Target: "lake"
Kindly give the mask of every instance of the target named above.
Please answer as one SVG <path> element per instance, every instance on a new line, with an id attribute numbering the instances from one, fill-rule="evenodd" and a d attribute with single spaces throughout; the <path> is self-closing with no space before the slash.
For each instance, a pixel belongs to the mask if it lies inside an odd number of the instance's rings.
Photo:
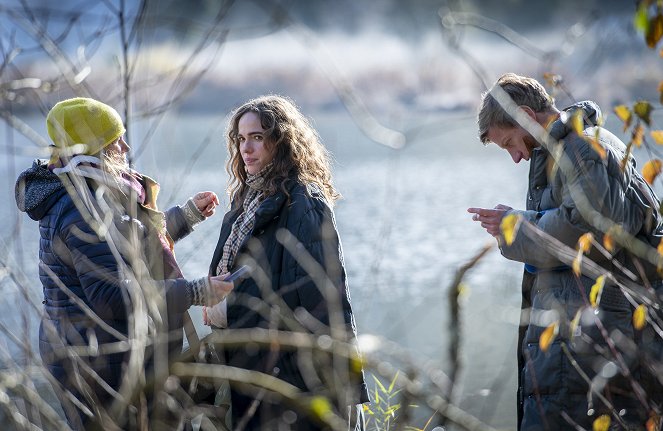
<path id="1" fill-rule="evenodd" d="M 359 335 L 373 334 L 394 342 L 419 362 L 429 361 L 435 367 L 448 372 L 449 310 L 447 291 L 457 269 L 475 255 L 484 245 L 495 243 L 465 211 L 470 206 L 491 207 L 500 202 L 516 207 L 524 206 L 528 163 L 514 165 L 507 153 L 491 145 L 484 147 L 477 139 L 473 114 L 416 116 L 417 120 L 429 126 L 407 136 L 413 137 L 402 150 L 394 150 L 368 140 L 345 112 L 312 114 L 315 125 L 334 158 L 334 182 L 344 197 L 335 207 Z M 495 247 L 466 275 L 461 302 L 462 357 L 459 392 L 460 407 L 497 428 L 515 430 L 516 338 L 519 315 L 521 264 L 504 260 Z M 221 211 L 175 247 L 186 277 L 194 278 L 206 274 L 219 231 L 223 212 L 227 207 L 223 117 L 169 115 L 146 146 L 134 145 L 134 154 L 140 154 L 135 163 L 139 170 L 161 182 L 160 208 L 181 203 L 199 190 L 214 190 L 221 198 Z M 13 276 L 30 288 L 26 298 L 6 272 L 1 282 L 0 323 L 15 336 L 35 343 L 42 290 L 37 276 L 38 224 L 16 210 L 13 195 L 14 178 L 38 153 L 36 148 L 15 135 L 15 150 L 8 137 L 0 170 L 2 204 L 0 208 L 3 261 L 11 268 Z M 1 357 L 8 368 L 13 360 L 21 364 L 26 360 L 10 336 L 0 336 Z M 147 127 L 142 124 L 130 130 L 129 142 L 143 142 Z M 430 412 L 419 407 L 415 425 L 422 428 Z M 403 129 L 416 128 L 400 119 L 392 126 Z M 33 119 L 36 130 L 46 136 L 40 119 Z M 8 136 L 2 124 L 0 136 Z M 193 320 L 201 314 L 196 308 Z M 385 363 L 394 360 L 385 356 Z"/>

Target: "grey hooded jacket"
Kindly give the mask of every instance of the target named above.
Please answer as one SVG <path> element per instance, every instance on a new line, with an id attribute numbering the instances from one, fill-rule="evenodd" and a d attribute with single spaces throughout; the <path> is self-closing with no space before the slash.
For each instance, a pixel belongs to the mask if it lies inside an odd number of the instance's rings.
<path id="1" fill-rule="evenodd" d="M 590 307 L 588 297 L 595 279 L 583 275 L 576 277 L 571 269 L 543 247 L 539 239 L 529 236 L 520 228 L 511 245 L 501 244 L 501 251 L 506 258 L 527 264 L 523 284 L 523 322 L 530 322 L 520 333 L 519 382 L 519 424 L 521 430 L 552 430 L 575 429 L 563 414 L 587 430 L 598 416 L 612 412 L 608 402 L 618 411 L 623 410 L 623 422 L 644 424 L 647 410 L 633 393 L 633 383 L 638 381 L 640 374 L 639 359 L 632 342 L 638 342 L 639 333 L 632 326 L 632 306 L 617 287 L 606 284 L 597 309 Z M 575 249 L 580 235 L 590 232 L 600 244 L 606 227 L 616 224 L 629 234 L 649 244 L 657 245 L 663 231 L 663 222 L 658 212 L 659 200 L 637 170 L 634 159 L 630 157 L 623 170 L 621 166 L 627 147 L 610 132 L 597 126 L 601 111 L 595 103 L 587 101 L 568 107 L 548 129 L 551 136 L 559 142 L 559 147 L 550 150 L 559 154 L 560 163 L 555 163 L 549 150 L 541 147 L 534 149 L 531 156 L 526 211 L 509 211 L 521 216 L 523 223 L 531 223 L 541 231 Z M 625 248 L 616 248 L 609 258 L 593 248 L 589 257 L 608 271 L 617 271 L 616 263 L 635 271 L 634 259 Z M 586 137 L 596 137 L 607 152 L 603 159 L 587 140 L 575 134 L 568 120 L 577 109 L 582 109 Z M 556 323 L 557 336 L 550 346 L 542 348 L 539 343 L 544 329 Z M 655 268 L 644 263 L 645 275 L 651 283 L 657 278 Z M 608 338 L 623 341 L 609 347 Z M 592 380 L 592 391 L 586 379 Z"/>

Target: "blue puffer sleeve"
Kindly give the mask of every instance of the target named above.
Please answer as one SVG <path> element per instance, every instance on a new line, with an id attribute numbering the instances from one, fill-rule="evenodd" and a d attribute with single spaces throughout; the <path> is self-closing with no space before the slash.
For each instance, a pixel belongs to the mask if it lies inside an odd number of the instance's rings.
<path id="1" fill-rule="evenodd" d="M 189 198 L 185 204 L 181 206 L 174 206 L 165 212 L 166 228 L 170 236 L 175 242 L 190 234 L 196 228 L 194 227 L 202 222 L 207 218 L 196 208 L 193 198 Z"/>
<path id="2" fill-rule="evenodd" d="M 78 211 L 74 210 L 67 218 L 61 229 L 61 238 L 69 252 L 84 295 L 84 300 L 94 313 L 103 320 L 126 320 L 132 307 L 128 289 L 132 286 L 125 272 L 131 270 L 127 264 L 130 260 L 124 258 L 116 249 L 115 254 L 107 241 L 100 239 Z M 173 279 L 162 281 L 157 281 L 150 279 L 157 291 L 161 293 L 166 302 L 167 309 L 169 314 L 181 314 L 190 307 L 190 301 L 186 292 L 186 279 Z M 125 244 L 116 244 L 121 251 Z"/>

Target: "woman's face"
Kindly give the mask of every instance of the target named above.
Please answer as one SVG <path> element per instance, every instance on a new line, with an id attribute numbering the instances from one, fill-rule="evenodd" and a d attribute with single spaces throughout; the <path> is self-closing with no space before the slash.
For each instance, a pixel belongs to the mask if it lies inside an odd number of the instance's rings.
<path id="1" fill-rule="evenodd" d="M 123 136 L 118 139 L 105 147 L 103 153 L 108 157 L 117 162 L 122 163 L 128 166 L 127 155 L 128 151 L 130 150 L 130 146 L 126 142 Z"/>
<path id="2" fill-rule="evenodd" d="M 128 152 L 130 148 L 123 136 L 118 139 L 105 147 L 105 152 L 107 155 L 120 156 L 124 156 Z"/>
<path id="3" fill-rule="evenodd" d="M 273 157 L 273 151 L 268 146 L 258 114 L 250 111 L 243 114 L 239 119 L 237 137 L 239 144 L 239 151 L 246 167 L 248 173 L 254 175 L 272 161 Z"/>

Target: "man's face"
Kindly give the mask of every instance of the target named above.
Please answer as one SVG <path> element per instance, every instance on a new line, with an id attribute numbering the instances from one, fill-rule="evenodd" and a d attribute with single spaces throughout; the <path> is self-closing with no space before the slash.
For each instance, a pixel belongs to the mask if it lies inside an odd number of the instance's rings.
<path id="1" fill-rule="evenodd" d="M 503 127 L 494 126 L 488 129 L 487 136 L 489 140 L 508 152 L 515 164 L 523 160 L 529 161 L 532 153 L 533 149 L 539 146 L 532 136 L 519 126 L 503 128 Z"/>

